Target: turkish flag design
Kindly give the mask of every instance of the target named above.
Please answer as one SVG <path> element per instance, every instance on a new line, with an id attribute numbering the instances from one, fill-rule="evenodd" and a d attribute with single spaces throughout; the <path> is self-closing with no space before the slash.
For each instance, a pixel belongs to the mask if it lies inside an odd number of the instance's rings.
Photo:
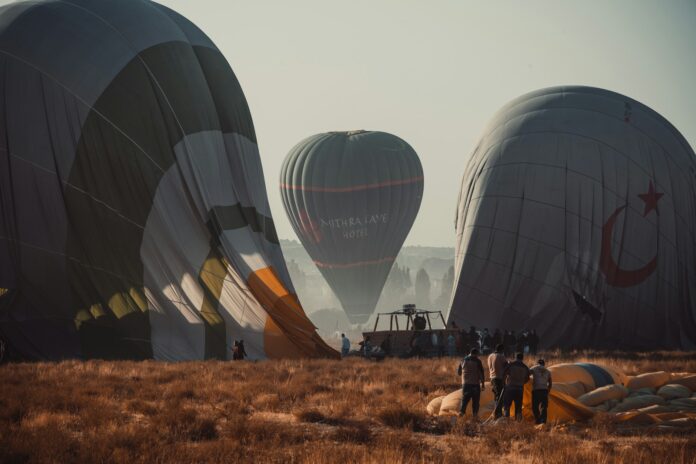
<path id="1" fill-rule="evenodd" d="M 612 237 L 615 224 L 618 217 L 628 205 L 624 205 L 617 208 L 607 220 L 602 229 L 602 240 L 600 258 L 600 269 L 605 276 L 607 283 L 612 286 L 624 288 L 634 286 L 639 284 L 646 280 L 655 270 L 657 266 L 657 254 L 646 264 L 642 267 L 637 269 L 631 270 L 622 269 L 616 262 L 613 257 L 612 250 Z M 650 181 L 647 193 L 637 195 L 645 204 L 643 217 L 645 217 L 653 211 L 659 215 L 657 204 L 663 194 L 656 192 L 653 182 Z"/>

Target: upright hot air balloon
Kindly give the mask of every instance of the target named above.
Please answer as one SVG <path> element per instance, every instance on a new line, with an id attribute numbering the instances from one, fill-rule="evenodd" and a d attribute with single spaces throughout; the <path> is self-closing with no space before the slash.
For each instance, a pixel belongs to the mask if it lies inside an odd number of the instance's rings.
<path id="1" fill-rule="evenodd" d="M 665 118 L 641 103 L 611 91 L 586 87 L 556 87 L 533 92 L 514 100 L 496 114 L 471 156 L 463 177 L 456 218 L 455 285 L 449 318 L 461 326 L 472 324 L 482 327 L 537 330 L 545 346 L 642 349 L 694 347 L 696 336 L 696 156 L 686 140 Z"/>
<path id="2" fill-rule="evenodd" d="M 373 131 L 353 131 L 324 133 L 308 137 L 296 145 L 286 157 L 281 170 L 281 193 L 286 211 L 297 235 L 342 305 L 351 323 L 365 323 L 374 310 L 389 272 L 418 212 L 423 192 L 423 171 L 417 154 L 405 141 L 388 133 Z"/>
<path id="3" fill-rule="evenodd" d="M 278 243 L 270 213 L 252 119 L 240 85 L 222 54 L 202 31 L 174 11 L 150 1 L 46 0 L 14 3 L 0 9 L 0 311 L 0 334 L 17 358 L 58 359 L 69 357 L 185 359 L 230 358 L 232 341 L 242 339 L 251 358 L 336 355 L 318 336 L 295 297 Z"/>

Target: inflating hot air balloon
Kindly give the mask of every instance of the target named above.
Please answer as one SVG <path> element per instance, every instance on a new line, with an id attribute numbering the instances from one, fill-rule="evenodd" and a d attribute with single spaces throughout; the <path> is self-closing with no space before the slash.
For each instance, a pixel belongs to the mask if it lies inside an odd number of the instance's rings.
<path id="1" fill-rule="evenodd" d="M 48 0 L 14 3 L 0 9 L 0 83 L 2 90 L 0 121 L 0 290 L 0 336 L 8 342 L 12 354 L 20 358 L 55 359 L 70 357 L 186 359 L 229 358 L 233 341 L 243 339 L 250 358 L 336 355 L 319 338 L 294 295 L 271 218 L 253 124 L 243 92 L 227 61 L 206 35 L 186 19 L 166 7 L 147 1 Z"/>
<path id="2" fill-rule="evenodd" d="M 351 132 L 333 132 L 311 136 L 298 143 L 287 156 L 281 169 L 281 193 L 286 211 L 300 240 L 341 303 L 351 323 L 365 323 L 373 312 L 388 274 L 418 212 L 423 192 L 423 173 L 419 158 L 413 149 L 402 139 L 384 132 L 355 131 Z"/>
<path id="3" fill-rule="evenodd" d="M 455 284 L 449 319 L 461 326 L 474 326 L 538 330 L 543 346 L 643 349 L 694 347 L 696 335 L 696 156 L 684 138 L 666 119 L 636 100 L 606 90 L 584 87 L 558 87 L 537 91 L 520 97 L 501 109 L 491 122 L 469 160 L 463 178 L 457 210 Z"/>

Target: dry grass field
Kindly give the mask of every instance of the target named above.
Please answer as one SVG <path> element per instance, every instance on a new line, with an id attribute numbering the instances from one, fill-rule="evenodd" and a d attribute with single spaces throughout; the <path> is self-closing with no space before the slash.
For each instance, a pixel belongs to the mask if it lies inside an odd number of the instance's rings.
<path id="1" fill-rule="evenodd" d="M 587 423 L 559 425 L 539 430 L 529 424 L 508 423 L 484 425 L 461 419 L 453 424 L 449 419 L 428 417 L 424 409 L 430 399 L 458 388 L 454 359 L 390 360 L 378 363 L 357 359 L 339 361 L 191 362 L 186 363 L 79 361 L 0 365 L 0 463 L 65 463 L 148 462 L 174 463 L 243 462 L 396 462 L 450 462 L 611 463 L 696 463 L 696 429 L 679 432 L 620 426 L 605 414 Z M 618 354 L 582 353 L 546 353 L 547 363 L 588 360 L 620 368 L 629 374 L 659 370 L 696 372 L 696 356 L 692 353 Z"/>

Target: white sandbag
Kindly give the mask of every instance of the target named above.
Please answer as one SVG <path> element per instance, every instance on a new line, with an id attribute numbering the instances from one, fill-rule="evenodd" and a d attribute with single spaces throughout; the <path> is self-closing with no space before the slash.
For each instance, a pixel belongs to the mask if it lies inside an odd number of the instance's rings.
<path id="1" fill-rule="evenodd" d="M 675 399 L 669 402 L 670 406 L 677 408 L 680 410 L 691 410 L 696 409 L 696 397 L 690 397 L 688 398 Z"/>
<path id="2" fill-rule="evenodd" d="M 615 413 L 622 412 L 644 408 L 656 404 L 664 404 L 666 403 L 665 399 L 657 395 L 643 395 L 631 398 L 627 398 L 609 411 Z"/>
<path id="3" fill-rule="evenodd" d="M 442 398 L 439 411 L 439 415 L 454 415 L 459 414 L 462 398 L 462 389 L 460 388 Z M 493 394 L 491 388 L 487 388 L 481 393 L 480 402 L 481 408 L 480 406 L 479 416 L 483 418 L 485 413 L 494 409 Z M 471 415 L 472 411 L 471 401 L 467 407 L 466 415 Z M 492 407 L 489 403 L 493 403 Z"/>
<path id="4" fill-rule="evenodd" d="M 585 385 L 581 382 L 570 382 L 558 383 L 554 381 L 552 389 L 558 392 L 564 393 L 574 398 L 577 398 L 586 393 Z"/>
<path id="5" fill-rule="evenodd" d="M 658 414 L 671 412 L 675 412 L 676 410 L 675 408 L 669 405 L 654 405 L 643 408 L 637 410 L 640 412 L 651 414 Z"/>
<path id="6" fill-rule="evenodd" d="M 617 406 L 622 400 L 612 399 L 613 400 L 608 400 L 605 404 L 607 405 L 608 409 L 609 410 L 610 410 Z"/>
<path id="7" fill-rule="evenodd" d="M 427 405 L 426 409 L 429 414 L 435 416 L 439 414 L 442 402 L 444 396 L 440 396 L 435 398 Z"/>
<path id="8" fill-rule="evenodd" d="M 608 412 L 610 408 L 609 407 L 608 402 L 595 406 L 589 408 L 595 412 Z"/>
<path id="9" fill-rule="evenodd" d="M 662 425 L 673 427 L 691 427 L 696 424 L 696 420 L 692 418 L 685 417 L 681 418 L 678 418 L 662 422 Z"/>
<path id="10" fill-rule="evenodd" d="M 671 379 L 670 383 L 673 380 L 675 380 L 691 376 L 696 376 L 696 373 L 686 372 L 679 372 L 677 373 L 671 373 L 670 375 Z"/>
<path id="11" fill-rule="evenodd" d="M 676 384 L 667 384 L 659 389 L 656 394 L 668 400 L 683 398 L 689 398 L 691 395 L 691 390 L 687 387 L 682 385 Z"/>
<path id="12" fill-rule="evenodd" d="M 656 394 L 657 389 L 652 388 L 648 388 L 646 387 L 647 388 L 643 388 L 636 390 L 629 390 L 629 394 L 628 397 L 632 397 L 646 395 L 652 395 Z"/>
<path id="13" fill-rule="evenodd" d="M 609 400 L 622 400 L 627 396 L 629 392 L 627 388 L 621 385 L 611 384 L 598 388 L 578 397 L 577 400 L 581 403 L 587 406 L 597 406 Z"/>
<path id="14" fill-rule="evenodd" d="M 670 374 L 664 371 L 657 372 L 647 373 L 632 377 L 626 377 L 625 386 L 631 390 L 636 390 L 647 387 L 652 388 L 658 388 L 668 383 L 671 379 Z"/>
<path id="15" fill-rule="evenodd" d="M 672 384 L 676 384 L 685 386 L 691 390 L 692 391 L 696 391 L 696 375 L 690 375 L 688 376 L 687 376 L 672 380 L 670 383 Z"/>

